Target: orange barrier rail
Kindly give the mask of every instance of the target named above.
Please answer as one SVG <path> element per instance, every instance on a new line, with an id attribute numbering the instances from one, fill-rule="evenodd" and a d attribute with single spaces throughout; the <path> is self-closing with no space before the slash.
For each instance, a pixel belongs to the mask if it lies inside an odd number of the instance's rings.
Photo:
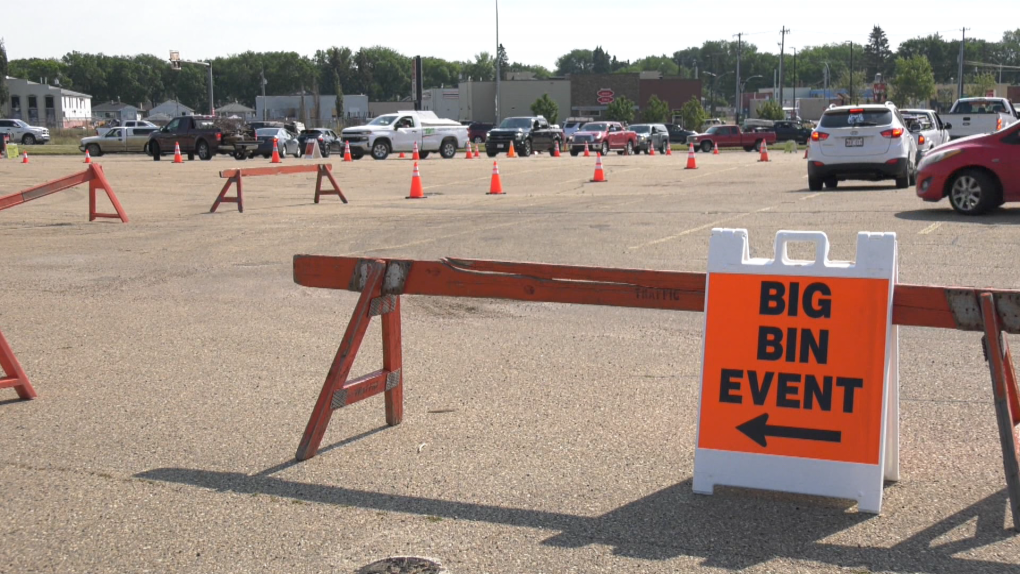
<path id="1" fill-rule="evenodd" d="M 23 191 L 0 197 L 0 211 L 86 183 L 89 183 L 89 221 L 93 221 L 97 218 L 118 218 L 124 223 L 128 223 L 128 218 L 105 176 L 102 167 L 97 164 L 89 164 L 88 168 L 84 171 L 39 185 Z M 96 212 L 96 192 L 101 189 L 105 192 L 116 212 L 115 214 L 102 213 Z"/>
<path id="2" fill-rule="evenodd" d="M 321 195 L 337 195 L 345 205 L 348 202 L 332 174 L 332 164 L 313 164 L 311 165 L 304 165 L 227 170 L 220 172 L 220 178 L 228 178 L 211 208 L 210 213 L 216 212 L 220 203 L 237 203 L 238 211 L 243 213 L 243 177 L 279 175 L 313 172 L 317 173 L 314 203 L 318 204 Z M 322 182 L 325 176 L 333 186 L 332 190 L 322 190 Z M 226 198 L 226 194 L 233 183 L 237 188 L 236 196 Z"/>
<path id="3" fill-rule="evenodd" d="M 294 256 L 294 282 L 303 286 L 361 292 L 360 297 L 296 453 L 299 461 L 315 456 L 333 410 L 385 392 L 386 421 L 391 427 L 402 422 L 402 374 L 399 308 L 401 295 L 427 295 L 612 306 L 699 312 L 704 311 L 706 275 L 702 273 L 587 267 L 447 258 L 440 261 L 384 260 L 326 256 L 300 255 Z M 1020 397 L 1011 356 L 1002 332 L 1020 334 L 1020 291 L 896 284 L 893 297 L 893 323 L 897 325 L 983 332 L 982 340 L 991 373 L 997 417 L 1014 525 L 1020 531 L 1020 466 L 1015 428 L 1020 422 Z M 383 369 L 354 380 L 346 380 L 370 321 L 374 316 L 383 316 Z"/>
<path id="4" fill-rule="evenodd" d="M 0 389 L 11 388 L 15 389 L 20 399 L 27 400 L 36 398 L 36 393 L 9 345 L 2 332 L 0 332 Z"/>

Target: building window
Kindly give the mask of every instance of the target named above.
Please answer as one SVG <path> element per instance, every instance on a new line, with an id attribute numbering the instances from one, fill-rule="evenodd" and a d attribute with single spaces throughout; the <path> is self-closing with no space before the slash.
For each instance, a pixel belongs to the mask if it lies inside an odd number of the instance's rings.
<path id="1" fill-rule="evenodd" d="M 20 112 L 21 107 L 21 103 L 20 96 L 11 96 L 11 109 L 16 112 Z"/>
<path id="2" fill-rule="evenodd" d="M 28 98 L 28 108 L 31 109 L 36 108 L 38 107 L 37 102 L 37 97 L 33 95 L 29 95 Z"/>
<path id="3" fill-rule="evenodd" d="M 54 97 L 50 95 L 46 95 L 48 96 L 45 96 L 45 107 L 48 109 L 53 109 L 54 107 Z"/>

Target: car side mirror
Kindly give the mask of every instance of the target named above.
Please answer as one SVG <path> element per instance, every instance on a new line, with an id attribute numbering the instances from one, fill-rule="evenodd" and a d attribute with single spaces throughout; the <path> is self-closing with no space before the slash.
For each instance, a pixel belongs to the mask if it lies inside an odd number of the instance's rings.
<path id="1" fill-rule="evenodd" d="M 952 124 L 950 123 L 944 123 L 943 125 L 944 129 L 948 130 L 952 129 Z"/>

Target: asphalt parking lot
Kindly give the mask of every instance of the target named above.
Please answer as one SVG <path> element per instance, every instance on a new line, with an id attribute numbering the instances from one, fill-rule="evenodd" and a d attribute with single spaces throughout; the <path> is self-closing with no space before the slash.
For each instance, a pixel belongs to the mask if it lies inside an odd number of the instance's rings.
<path id="1" fill-rule="evenodd" d="M 831 238 L 833 259 L 852 259 L 857 231 L 893 231 L 899 235 L 900 282 L 1019 288 L 1020 209 L 1001 209 L 987 217 L 965 218 L 889 184 L 841 185 L 836 191 L 808 192 L 803 156 L 773 151 L 770 164 L 742 151 L 698 155 L 699 170 L 683 170 L 686 154 L 604 158 L 608 183 L 592 184 L 594 158 L 498 158 L 505 196 L 487 196 L 493 161 L 432 158 L 419 163 L 427 200 L 406 201 L 413 167 L 409 160 L 329 162 L 350 204 L 329 196 L 313 205 L 314 174 L 245 179 L 245 213 L 228 204 L 207 213 L 223 182 L 218 170 L 268 165 L 267 161 L 154 162 L 142 157 L 97 157 L 131 221 L 89 221 L 85 185 L 0 212 L 0 326 L 39 393 L 36 401 L 17 401 L 11 389 L 0 392 L 0 572 L 346 572 L 391 555 L 437 557 L 452 573 L 729 572 L 1011 572 L 1020 566 L 1020 538 L 1011 527 L 989 379 L 977 334 L 912 328 L 901 329 L 901 482 L 887 485 L 882 515 L 859 514 L 853 502 L 720 487 L 710 498 L 691 490 L 703 319 L 702 314 L 471 299 L 403 298 L 404 423 L 386 428 L 380 396 L 336 412 L 317 458 L 294 464 L 295 451 L 358 294 L 299 287 L 292 280 L 292 257 L 299 253 L 427 259 L 454 257 L 704 272 L 712 227 L 747 228 L 755 256 L 768 256 L 778 229 L 822 230 Z M 39 157 L 28 165 L 0 160 L 0 196 L 82 169 L 80 157 Z M 382 357 L 376 321 L 351 374 L 376 371 Z"/>

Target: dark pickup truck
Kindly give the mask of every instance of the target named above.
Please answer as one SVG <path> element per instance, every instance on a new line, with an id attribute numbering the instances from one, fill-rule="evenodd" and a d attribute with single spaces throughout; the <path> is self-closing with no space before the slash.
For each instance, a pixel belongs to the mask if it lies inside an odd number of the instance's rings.
<path id="1" fill-rule="evenodd" d="M 489 131 L 486 143 L 486 152 L 489 157 L 494 157 L 500 152 L 508 151 L 512 144 L 517 154 L 524 157 L 530 156 L 533 151 L 549 151 L 551 155 L 565 139 L 564 133 L 561 129 L 551 127 L 544 116 L 529 116 L 527 117 L 513 117 L 504 119 L 499 127 Z"/>
<path id="2" fill-rule="evenodd" d="M 175 153 L 175 146 L 179 146 L 181 153 L 191 160 L 197 157 L 202 160 L 210 160 L 215 154 L 229 154 L 238 159 L 250 158 L 259 144 L 252 129 L 239 123 L 215 118 L 211 116 L 182 116 L 174 119 L 157 131 L 150 134 L 146 152 L 157 162 L 164 155 L 171 155 Z"/>

